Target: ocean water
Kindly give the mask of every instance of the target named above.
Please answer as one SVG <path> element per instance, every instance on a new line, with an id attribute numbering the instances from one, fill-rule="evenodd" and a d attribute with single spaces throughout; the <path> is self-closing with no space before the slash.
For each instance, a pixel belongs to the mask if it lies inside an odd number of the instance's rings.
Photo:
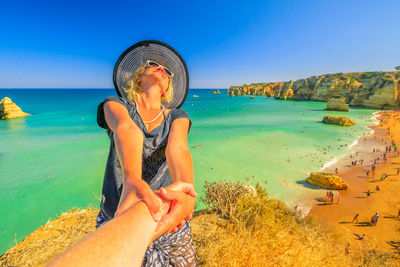
<path id="1" fill-rule="evenodd" d="M 376 110 L 366 109 L 352 109 L 345 115 L 353 118 L 358 124 L 350 128 L 322 124 L 321 120 L 325 114 L 343 115 L 343 113 L 324 110 L 326 103 L 318 102 L 304 102 L 276 100 L 259 95 L 252 99 L 248 96 L 229 97 L 223 89 L 221 95 L 214 95 L 210 89 L 191 89 L 183 108 L 188 111 L 193 123 L 189 136 L 189 146 L 193 158 L 196 189 L 201 195 L 205 181 L 243 181 L 249 184 L 259 183 L 267 188 L 269 195 L 280 199 L 291 205 L 311 194 L 315 194 L 315 190 L 308 188 L 304 182 L 309 172 L 319 170 L 322 166 L 350 152 L 352 143 L 360 136 L 368 133 L 366 126 L 375 123 L 371 115 Z M 109 147 L 109 140 L 104 130 L 97 126 L 96 119 L 97 106 L 105 97 L 116 94 L 113 89 L 1 89 L 0 98 L 9 97 L 26 112 L 31 113 L 29 117 L 0 121 L 0 212 L 2 219 L 0 223 L 0 255 L 47 221 L 74 207 L 98 206 L 101 193 L 103 175 Z M 199 200 L 197 210 L 204 207 Z"/>

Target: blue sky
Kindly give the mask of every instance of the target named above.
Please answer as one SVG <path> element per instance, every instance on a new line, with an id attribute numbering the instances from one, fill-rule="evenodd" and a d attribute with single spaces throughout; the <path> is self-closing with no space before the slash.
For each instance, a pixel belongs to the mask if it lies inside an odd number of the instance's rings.
<path id="1" fill-rule="evenodd" d="M 63 1 L 16 1 L 2 1 L 0 12 L 0 88 L 112 88 L 112 69 L 119 55 L 129 46 L 143 39 L 157 39 L 172 45 L 185 59 L 189 68 L 191 88 L 224 88 L 245 83 L 290 80 L 328 73 L 360 71 L 392 71 L 394 66 L 400 65 L 400 1 L 377 0 L 373 1 L 330 0 L 306 1 L 299 0 L 255 1 Z"/>

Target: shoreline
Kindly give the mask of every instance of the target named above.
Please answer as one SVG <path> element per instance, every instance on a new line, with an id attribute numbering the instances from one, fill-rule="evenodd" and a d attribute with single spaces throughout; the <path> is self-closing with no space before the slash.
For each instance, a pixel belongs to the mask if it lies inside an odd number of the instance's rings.
<path id="1" fill-rule="evenodd" d="M 320 197 L 307 198 L 307 202 L 312 203 L 310 214 L 317 216 L 324 222 L 337 228 L 339 232 L 344 234 L 344 238 L 355 247 L 361 247 L 363 242 L 371 243 L 384 250 L 394 249 L 400 237 L 398 230 L 400 226 L 400 222 L 397 218 L 397 213 L 400 206 L 400 199 L 396 201 L 394 197 L 400 190 L 400 177 L 397 173 L 397 169 L 400 168 L 400 157 L 394 151 L 387 153 L 387 161 L 379 160 L 376 165 L 375 175 L 367 175 L 367 171 L 371 170 L 371 166 L 379 154 L 383 156 L 386 146 L 390 146 L 392 139 L 396 144 L 400 143 L 400 111 L 378 111 L 372 115 L 379 124 L 368 126 L 372 131 L 365 136 L 361 136 L 354 142 L 358 142 L 352 148 L 351 154 L 340 158 L 334 163 L 319 170 L 334 173 L 336 168 L 345 182 L 349 184 L 349 189 L 345 191 L 329 190 L 322 190 Z M 369 226 L 368 221 L 377 212 L 381 218 L 376 226 Z M 330 203 L 323 198 L 326 191 L 334 191 L 334 202 Z M 351 165 L 351 160 L 364 160 L 363 164 Z M 359 222 L 354 224 L 351 222 L 357 212 L 359 216 Z M 357 235 L 362 236 L 366 234 L 366 240 L 360 240 Z M 387 174 L 388 178 L 381 180 L 382 174 Z M 339 193 L 341 198 L 339 203 L 336 203 Z M 374 189 L 378 184 L 380 188 L 379 192 Z M 371 190 L 371 195 L 367 197 L 367 190 Z M 381 151 L 373 153 L 374 148 Z"/>

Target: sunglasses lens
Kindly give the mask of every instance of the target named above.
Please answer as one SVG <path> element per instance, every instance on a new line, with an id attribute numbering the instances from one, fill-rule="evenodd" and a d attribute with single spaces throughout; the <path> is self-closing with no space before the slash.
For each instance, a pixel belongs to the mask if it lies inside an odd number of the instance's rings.
<path id="1" fill-rule="evenodd" d="M 164 67 L 164 71 L 168 76 L 172 77 L 172 73 L 169 69 L 165 68 Z"/>
<path id="2" fill-rule="evenodd" d="M 148 64 L 153 67 L 159 67 L 159 64 L 155 62 L 149 61 Z"/>

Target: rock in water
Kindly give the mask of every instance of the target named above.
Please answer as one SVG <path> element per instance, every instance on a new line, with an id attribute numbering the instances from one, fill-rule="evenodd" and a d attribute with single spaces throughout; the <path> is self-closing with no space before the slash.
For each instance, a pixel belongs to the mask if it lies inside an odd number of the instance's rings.
<path id="1" fill-rule="evenodd" d="M 220 91 L 218 89 L 212 92 L 214 94 L 220 94 Z"/>
<path id="2" fill-rule="evenodd" d="M 343 181 L 341 177 L 333 174 L 321 172 L 312 172 L 308 178 L 305 180 L 310 184 L 322 187 L 331 189 L 344 190 L 348 189 L 349 185 Z"/>
<path id="3" fill-rule="evenodd" d="M 14 103 L 13 103 L 11 99 L 7 97 L 4 97 L 0 102 L 0 119 L 5 119 L 18 118 L 23 117 L 31 115 L 29 114 L 24 112 Z"/>
<path id="4" fill-rule="evenodd" d="M 346 103 L 345 101 L 345 97 L 341 96 L 342 95 L 335 94 L 328 99 L 327 104 L 327 110 L 345 111 L 347 112 L 349 111 L 349 107 Z"/>
<path id="5" fill-rule="evenodd" d="M 325 115 L 322 121 L 322 122 L 328 124 L 333 124 L 343 126 L 352 126 L 356 124 L 351 118 L 344 116 L 327 115 L 326 117 Z"/>

